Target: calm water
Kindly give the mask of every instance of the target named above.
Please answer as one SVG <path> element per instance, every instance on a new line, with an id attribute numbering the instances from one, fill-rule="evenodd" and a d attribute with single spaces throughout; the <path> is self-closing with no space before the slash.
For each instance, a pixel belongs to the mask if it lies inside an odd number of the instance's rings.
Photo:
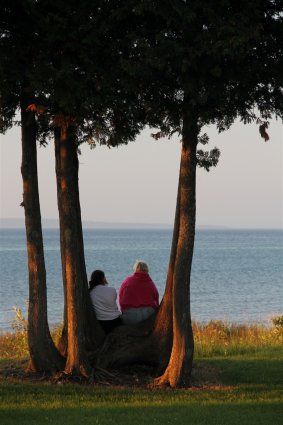
<path id="1" fill-rule="evenodd" d="M 197 230 L 191 285 L 192 317 L 195 321 L 224 320 L 235 323 L 248 322 L 257 322 L 269 324 L 272 316 L 282 314 L 283 286 L 283 231 L 251 230 Z M 155 282 L 162 296 L 164 289 L 172 235 L 171 230 L 86 230 L 84 234 L 86 263 L 88 276 L 96 267 L 104 270 L 110 284 L 118 289 L 123 279 L 131 273 L 132 264 L 138 259 L 143 259 L 149 263 L 151 276 Z M 26 311 L 25 303 L 28 297 L 28 284 L 27 261 L 24 230 L 12 229 L 0 229 L 0 327 L 1 331 L 9 329 L 14 318 L 13 305 Z M 63 294 L 60 264 L 59 235 L 58 230 L 45 230 L 44 237 L 48 292 L 48 312 L 50 325 L 62 321 L 63 303 Z"/>

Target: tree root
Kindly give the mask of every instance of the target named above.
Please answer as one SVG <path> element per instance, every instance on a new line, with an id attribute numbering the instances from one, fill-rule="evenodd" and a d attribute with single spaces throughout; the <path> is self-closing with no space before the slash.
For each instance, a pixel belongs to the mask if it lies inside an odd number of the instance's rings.
<path id="1" fill-rule="evenodd" d="M 150 386 L 150 387 L 154 388 L 159 387 L 163 387 L 170 386 L 169 378 L 169 374 L 167 370 L 166 370 L 163 375 L 154 379 Z"/>
<path id="2" fill-rule="evenodd" d="M 96 367 L 94 373 L 94 378 L 96 383 L 104 385 L 113 385 L 122 384 L 123 380 L 120 378 L 118 373 L 114 372 L 109 372 L 109 371 L 99 367 Z"/>

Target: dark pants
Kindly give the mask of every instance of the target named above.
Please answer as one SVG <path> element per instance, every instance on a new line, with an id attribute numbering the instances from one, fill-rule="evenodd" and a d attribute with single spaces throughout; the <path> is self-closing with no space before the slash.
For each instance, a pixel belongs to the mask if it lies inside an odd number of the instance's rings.
<path id="1" fill-rule="evenodd" d="M 111 332 L 114 328 L 122 325 L 123 324 L 121 318 L 119 317 L 113 320 L 99 320 L 99 322 L 103 328 L 105 333 L 107 334 Z"/>

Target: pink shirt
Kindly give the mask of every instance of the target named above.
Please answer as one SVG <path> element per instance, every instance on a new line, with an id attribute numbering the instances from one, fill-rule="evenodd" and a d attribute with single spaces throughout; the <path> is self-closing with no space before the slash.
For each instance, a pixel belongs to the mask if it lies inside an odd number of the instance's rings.
<path id="1" fill-rule="evenodd" d="M 150 306 L 154 308 L 157 308 L 159 304 L 159 296 L 158 291 L 154 283 L 150 277 L 148 273 L 142 272 L 136 272 L 131 276 L 127 277 L 122 284 L 119 291 L 119 302 L 122 313 L 125 309 L 134 308 Z"/>

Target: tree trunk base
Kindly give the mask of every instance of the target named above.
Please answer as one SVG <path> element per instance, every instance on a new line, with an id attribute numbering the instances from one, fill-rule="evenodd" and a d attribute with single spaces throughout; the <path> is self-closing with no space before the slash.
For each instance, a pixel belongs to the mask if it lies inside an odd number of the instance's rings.
<path id="1" fill-rule="evenodd" d="M 188 388 L 192 386 L 191 372 L 191 368 L 187 364 L 179 365 L 180 364 L 175 365 L 169 363 L 169 364 L 163 375 L 162 375 L 154 380 L 153 385 L 155 387 L 169 386 L 172 388 Z"/>
<path id="2" fill-rule="evenodd" d="M 35 375 L 40 375 L 40 373 L 36 368 L 33 363 L 31 359 L 28 362 L 28 363 L 25 369 L 25 373 L 28 375 L 32 375 L 37 376 Z"/>
<path id="3" fill-rule="evenodd" d="M 153 381 L 152 386 L 153 388 L 160 387 L 182 388 L 190 388 L 192 385 L 192 381 L 190 376 L 186 378 L 183 377 L 178 379 L 177 380 L 175 376 L 170 376 L 170 373 L 166 370 L 164 374 Z"/>
<path id="4" fill-rule="evenodd" d="M 76 374 L 74 370 L 73 373 L 67 373 L 66 371 L 62 371 L 62 372 L 56 374 L 53 379 L 53 382 L 56 383 L 70 382 L 75 383 L 85 383 L 92 384 L 94 381 L 94 375 L 93 370 L 88 376 L 80 374 Z"/>
<path id="5" fill-rule="evenodd" d="M 161 387 L 170 386 L 168 374 L 168 373 L 166 369 L 165 373 L 157 378 L 154 379 L 151 386 L 153 387 L 151 388 Z"/>
<path id="6" fill-rule="evenodd" d="M 122 326 L 116 329 L 107 336 L 102 346 L 95 352 L 90 354 L 91 363 L 95 367 L 99 367 L 105 369 L 116 367 L 123 367 L 124 365 L 137 364 L 151 365 L 157 367 L 159 371 L 163 371 L 167 366 L 170 355 L 167 351 L 167 338 L 162 335 L 154 332 L 154 318 L 136 325 L 128 326 Z"/>
<path id="7" fill-rule="evenodd" d="M 30 358 L 28 364 L 26 368 L 26 373 L 30 373 L 30 374 L 51 376 L 54 375 L 63 369 L 65 365 L 65 360 L 54 347 L 54 349 L 44 351 L 46 352 L 45 356 L 35 355 L 35 360 L 32 359 L 34 358 L 33 354 L 30 354 Z"/>
<path id="8" fill-rule="evenodd" d="M 84 379 L 89 380 L 91 377 L 93 373 L 93 369 L 87 365 L 83 364 L 77 365 L 69 365 L 71 366 L 66 365 L 64 370 L 62 373 L 66 376 L 74 377 L 75 379 L 79 378 L 80 379 Z"/>

